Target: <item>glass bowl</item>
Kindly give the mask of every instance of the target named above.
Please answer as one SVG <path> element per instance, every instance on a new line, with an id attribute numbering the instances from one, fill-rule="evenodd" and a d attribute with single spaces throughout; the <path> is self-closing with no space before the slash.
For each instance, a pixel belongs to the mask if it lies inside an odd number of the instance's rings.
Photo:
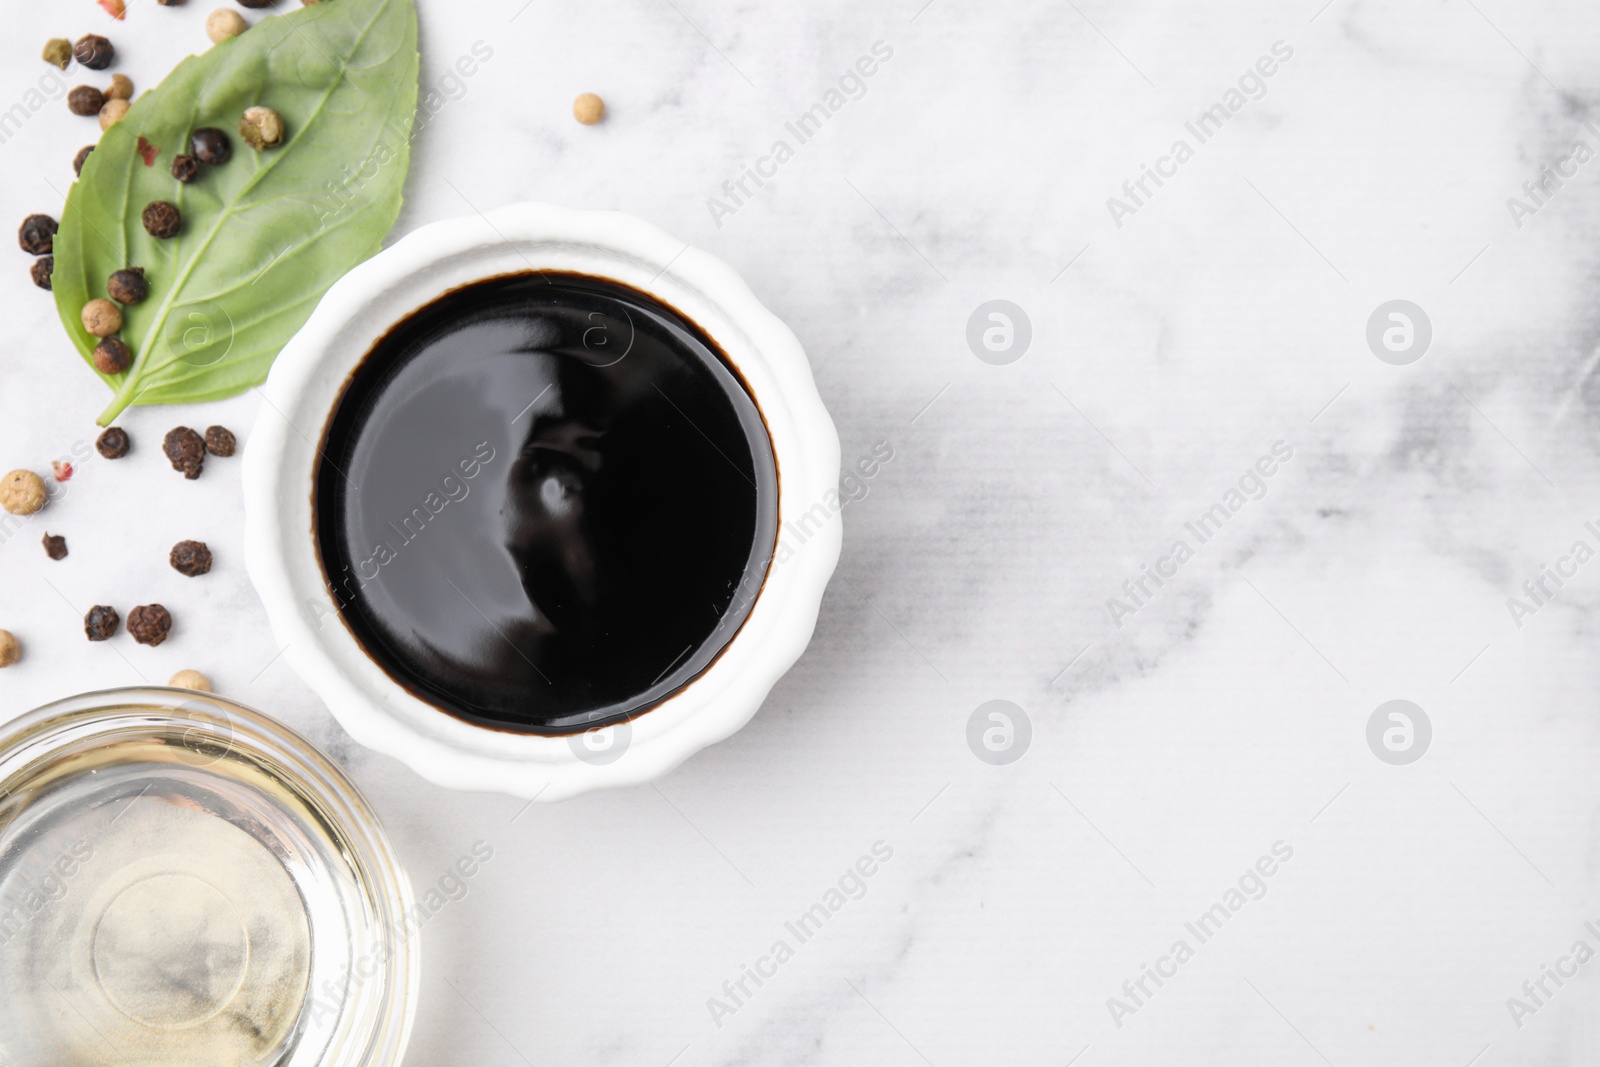
<path id="1" fill-rule="evenodd" d="M 409 923 L 409 884 L 370 808 L 342 772 L 306 740 L 260 713 L 215 696 L 179 689 L 112 689 L 58 701 L 20 717 L 0 735 L 0 989 L 0 1063 L 297 1067 L 396 1064 L 410 1034 L 419 959 Z"/>

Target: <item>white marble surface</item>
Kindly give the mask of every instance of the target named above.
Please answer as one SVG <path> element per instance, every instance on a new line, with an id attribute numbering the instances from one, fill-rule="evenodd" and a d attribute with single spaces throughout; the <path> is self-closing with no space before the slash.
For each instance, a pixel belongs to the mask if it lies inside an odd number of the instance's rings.
<path id="1" fill-rule="evenodd" d="M 1600 780 L 1599 563 L 1588 564 L 1519 629 L 1506 603 L 1596 520 L 1599 162 L 1591 161 L 1518 228 L 1506 200 L 1596 132 L 1600 14 L 1580 0 L 1118 2 L 809 2 L 421 0 L 425 84 L 481 39 L 495 54 L 421 134 L 399 229 L 527 198 L 632 211 L 728 259 L 805 342 L 851 461 L 885 440 L 895 456 L 846 513 L 846 549 L 810 651 L 746 730 L 651 786 L 530 809 L 502 796 L 449 794 L 352 745 L 275 651 L 241 563 L 238 463 L 214 461 L 196 484 L 165 470 L 158 437 L 174 423 L 252 425 L 256 399 L 129 414 L 134 456 L 82 464 L 68 496 L 0 547 L 0 623 L 26 641 L 27 659 L 0 675 L 5 714 L 73 692 L 205 669 L 224 693 L 283 716 L 334 752 L 381 810 L 415 881 L 425 888 L 480 839 L 496 856 L 424 933 L 425 975 L 411 1062 L 621 1064 L 1580 1064 L 1600 1053 L 1600 962 L 1533 1002 L 1522 989 L 1581 940 L 1600 950 Z M 41 466 L 90 438 L 102 399 L 13 250 L 0 277 L 0 467 Z M 35 56 L 45 37 L 108 29 L 143 86 L 202 40 L 205 2 L 167 10 L 143 0 L 115 27 L 87 0 L 8 6 L 0 103 L 15 101 L 48 69 Z M 0 218 L 56 210 L 91 126 L 54 102 L 0 148 Z M 1118 628 L 1106 605 L 1279 440 L 1294 454 L 1154 598 Z M 706 203 L 881 40 L 894 55 L 720 227 Z M 712 1020 L 714 998 L 880 840 L 894 857 L 731 1017 Z M 1118 228 L 1105 201 L 1159 158 L 1279 40 L 1294 54 Z M 84 643 L 77 616 L 96 601 L 168 603 L 180 627 L 161 649 Z M 1390 367 L 1366 348 L 1368 314 L 1397 296 L 1425 308 L 1436 336 L 1420 363 Z M 1426 708 L 1435 736 L 1419 763 L 1390 767 L 1367 749 L 1367 717 L 1392 697 Z M 965 744 L 968 716 L 997 697 L 1025 708 L 1034 738 L 1020 763 L 987 766 Z M 1020 362 L 989 366 L 967 348 L 968 315 L 994 297 L 1025 308 L 1034 338 Z M 1280 840 L 1294 852 L 1207 944 L 1185 929 Z M 1107 1003 L 1182 938 L 1195 954 L 1119 1019 Z M 190 582 L 165 567 L 165 548 L 183 536 L 211 542 L 216 571 Z M 594 130 L 568 117 L 570 98 L 592 88 L 612 110 Z M 37 545 L 43 529 L 68 535 L 72 557 L 51 564 Z"/>

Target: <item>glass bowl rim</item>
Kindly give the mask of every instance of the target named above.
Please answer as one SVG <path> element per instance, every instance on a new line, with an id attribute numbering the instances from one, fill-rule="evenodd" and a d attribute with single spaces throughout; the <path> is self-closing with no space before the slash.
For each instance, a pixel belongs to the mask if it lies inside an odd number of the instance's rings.
<path id="1" fill-rule="evenodd" d="M 231 727 L 244 723 L 250 730 L 230 735 L 227 741 L 254 756 L 263 756 L 286 769 L 336 823 L 346 845 L 356 853 L 353 865 L 364 874 L 373 902 L 384 910 L 372 919 L 385 947 L 384 965 L 356 986 L 378 991 L 372 1027 L 356 1036 L 362 1047 L 330 1047 L 323 1062 L 360 1067 L 388 1067 L 400 1063 L 410 1038 L 420 983 L 420 953 L 415 934 L 402 940 L 393 935 L 415 903 L 409 879 L 371 804 L 334 760 L 303 734 L 268 714 L 225 696 L 184 688 L 144 685 L 96 690 L 60 698 L 29 710 L 0 725 L 0 797 L 11 793 L 13 782 L 26 779 L 41 758 L 67 743 L 78 745 L 136 722 L 195 725 L 179 713 L 197 704 Z M 380 974 L 386 979 L 378 986 L 370 980 Z M 308 1001 L 317 994 L 308 988 Z"/>

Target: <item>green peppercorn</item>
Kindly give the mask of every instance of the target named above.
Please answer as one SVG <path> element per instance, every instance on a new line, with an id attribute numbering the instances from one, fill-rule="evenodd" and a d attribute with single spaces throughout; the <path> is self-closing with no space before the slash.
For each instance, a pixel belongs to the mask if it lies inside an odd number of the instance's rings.
<path id="1" fill-rule="evenodd" d="M 63 70 L 67 69 L 73 55 L 72 45 L 68 40 L 58 38 L 47 41 L 42 52 L 42 58 L 47 62 Z"/>
<path id="2" fill-rule="evenodd" d="M 284 123 L 280 115 L 272 109 L 261 106 L 252 106 L 244 112 L 239 125 L 239 132 L 241 136 L 252 149 L 261 150 L 278 146 L 283 142 L 285 135 Z"/>

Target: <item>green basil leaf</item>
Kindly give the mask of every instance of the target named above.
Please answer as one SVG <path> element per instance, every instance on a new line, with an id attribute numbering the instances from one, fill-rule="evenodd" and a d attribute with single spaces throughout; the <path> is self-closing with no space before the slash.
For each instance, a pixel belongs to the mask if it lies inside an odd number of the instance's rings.
<path id="1" fill-rule="evenodd" d="M 134 355 L 124 374 L 101 377 L 116 395 L 98 421 L 105 426 L 130 404 L 193 402 L 231 396 L 263 381 L 273 360 L 336 279 L 378 250 L 399 213 L 418 93 L 417 23 L 413 0 L 324 0 L 292 13 L 266 18 L 244 33 L 180 63 L 158 87 L 140 96 L 119 123 L 104 134 L 73 185 L 55 238 L 53 286 L 59 317 L 87 362 L 98 341 L 81 326 L 81 308 L 91 298 L 104 296 L 108 276 L 123 267 L 143 267 L 150 287 L 147 299 L 125 308 L 121 336 Z M 220 127 L 232 142 L 232 157 L 184 185 L 170 175 L 173 155 L 188 152 L 193 129 Z M 244 109 L 258 105 L 278 111 L 287 127 L 283 145 L 257 152 L 237 132 Z M 161 199 L 177 205 L 184 219 L 181 233 L 163 241 L 148 235 L 140 220 L 145 205 Z M 155 147 L 153 166 L 140 154 Z"/>

